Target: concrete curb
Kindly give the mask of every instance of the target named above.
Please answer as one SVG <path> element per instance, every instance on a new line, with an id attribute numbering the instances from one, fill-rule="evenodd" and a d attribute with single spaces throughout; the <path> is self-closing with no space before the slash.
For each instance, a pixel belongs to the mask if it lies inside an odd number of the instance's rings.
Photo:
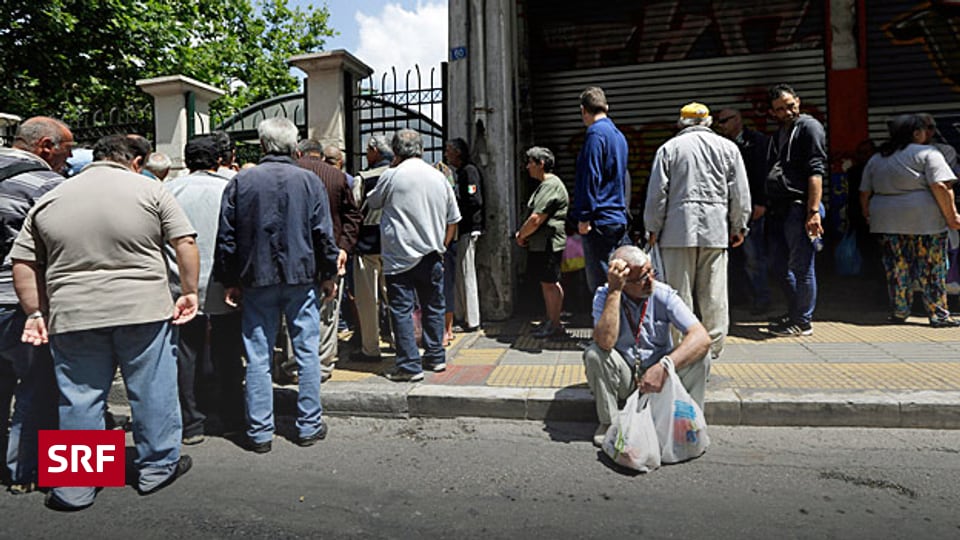
<path id="1" fill-rule="evenodd" d="M 739 392 L 732 390 L 712 390 L 707 392 L 705 413 L 709 424 L 735 426 L 789 426 L 960 429 L 960 392 L 914 392 L 895 394 L 871 392 L 835 394 L 817 393 L 798 395 L 768 392 Z M 464 416 L 550 421 L 596 421 L 593 398 L 588 389 L 580 387 L 557 389 L 472 386 L 411 385 L 396 389 L 374 388 L 369 385 L 342 383 L 323 388 L 322 397 L 325 412 L 334 415 L 361 415 L 446 418 Z"/>
<path id="2" fill-rule="evenodd" d="M 887 393 L 873 391 L 796 393 L 722 389 L 707 389 L 705 413 L 708 424 L 732 426 L 786 426 L 960 429 L 960 391 L 927 391 Z M 417 417 L 450 418 L 463 416 L 542 421 L 597 422 L 592 394 L 586 387 L 551 388 L 530 388 L 475 386 L 457 386 L 392 383 L 385 381 L 376 383 L 327 383 L 322 386 L 321 399 L 325 414 L 337 416 L 367 416 L 401 418 Z M 121 382 L 116 382 L 110 396 L 111 409 L 128 410 Z"/>

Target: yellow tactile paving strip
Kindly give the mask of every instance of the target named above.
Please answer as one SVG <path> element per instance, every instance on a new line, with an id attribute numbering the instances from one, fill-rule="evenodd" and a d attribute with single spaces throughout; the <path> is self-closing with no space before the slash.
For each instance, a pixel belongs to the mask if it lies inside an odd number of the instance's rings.
<path id="1" fill-rule="evenodd" d="M 839 322 L 819 322 L 813 321 L 814 335 L 794 338 L 780 337 L 773 337 L 761 331 L 767 325 L 758 323 L 745 323 L 732 326 L 726 342 L 733 343 L 756 343 L 760 342 L 781 343 L 843 343 L 912 342 L 947 342 L 960 340 L 960 329 L 937 329 L 921 324 L 899 325 L 857 325 Z"/>
<path id="2" fill-rule="evenodd" d="M 788 389 L 831 390 L 835 389 L 864 390 L 892 390 L 896 391 L 919 390 L 960 390 L 960 363 L 936 362 L 912 363 L 895 362 L 891 363 L 769 363 L 713 364 L 711 374 L 717 378 L 724 378 L 723 385 L 734 388 L 757 389 Z"/>
<path id="3" fill-rule="evenodd" d="M 487 386 L 522 387 L 535 387 L 558 388 L 585 383 L 586 379 L 582 366 L 568 365 L 553 366 L 533 365 L 511 365 L 496 367 L 487 380 Z"/>
<path id="4" fill-rule="evenodd" d="M 724 386 L 735 388 L 765 390 L 793 389 L 808 390 L 880 390 L 903 391 L 938 390 L 960 390 L 960 363 L 936 362 L 913 363 L 888 362 L 884 363 L 855 363 L 839 364 L 817 363 L 763 363 L 715 364 L 712 368 L 713 378 Z M 511 365 L 496 367 L 487 380 L 486 385 L 503 387 L 558 388 L 585 383 L 586 379 L 582 366 L 568 365 L 553 366 L 531 365 L 526 366 Z"/>
<path id="5" fill-rule="evenodd" d="M 481 365 L 496 365 L 501 357 L 506 353 L 507 349 L 501 348 L 495 349 L 467 349 L 459 351 L 451 363 L 458 366 Z"/>

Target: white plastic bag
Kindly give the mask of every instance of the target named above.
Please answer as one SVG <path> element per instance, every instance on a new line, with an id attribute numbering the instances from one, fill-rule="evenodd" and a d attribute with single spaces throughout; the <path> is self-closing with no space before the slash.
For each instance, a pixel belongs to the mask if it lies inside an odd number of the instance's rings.
<path id="1" fill-rule="evenodd" d="M 639 391 L 634 391 L 627 399 L 625 406 L 614 420 L 607 432 L 602 447 L 603 451 L 616 463 L 624 467 L 641 472 L 649 472 L 660 467 L 660 446 L 652 418 L 648 396 L 639 397 Z"/>
<path id="2" fill-rule="evenodd" d="M 705 418 L 701 409 L 684 388 L 672 362 L 668 356 L 662 361 L 669 375 L 660 393 L 649 394 L 653 420 L 660 444 L 661 462 L 667 464 L 680 462 L 696 458 L 703 454 L 709 445 L 709 440 Z"/>

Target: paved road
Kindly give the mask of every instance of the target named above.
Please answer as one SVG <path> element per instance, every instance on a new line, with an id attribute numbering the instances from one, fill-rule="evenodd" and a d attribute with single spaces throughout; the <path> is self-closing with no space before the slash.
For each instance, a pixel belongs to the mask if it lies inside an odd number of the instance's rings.
<path id="1" fill-rule="evenodd" d="M 330 439 L 306 450 L 278 438 L 271 454 L 255 455 L 241 451 L 229 441 L 215 438 L 189 450 L 196 468 L 164 492 L 141 498 L 130 488 L 104 490 L 93 507 L 78 514 L 60 514 L 44 509 L 40 493 L 15 497 L 0 493 L 0 537 L 128 538 L 262 537 L 387 538 L 622 538 L 642 536 L 656 538 L 960 538 L 960 488 L 960 431 L 711 427 L 713 446 L 703 458 L 686 464 L 666 467 L 645 476 L 628 476 L 607 468 L 587 440 L 594 426 L 470 419 L 442 420 L 390 420 L 363 418 L 332 418 Z"/>

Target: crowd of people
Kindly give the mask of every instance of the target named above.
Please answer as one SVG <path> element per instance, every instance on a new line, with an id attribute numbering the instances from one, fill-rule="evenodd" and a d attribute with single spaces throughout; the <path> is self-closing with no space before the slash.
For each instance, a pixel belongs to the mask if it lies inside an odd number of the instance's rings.
<path id="1" fill-rule="evenodd" d="M 263 157 L 255 166 L 237 167 L 233 142 L 222 132 L 194 137 L 184 146 L 183 163 L 189 174 L 171 175 L 171 160 L 154 152 L 144 136 L 123 134 L 104 137 L 93 146 L 89 163 L 64 180 L 75 142 L 69 127 L 54 118 L 34 117 L 20 124 L 12 148 L 0 149 L 0 212 L 5 262 L 0 275 L 1 400 L 14 414 L 2 416 L 6 444 L 5 477 L 13 494 L 34 491 L 37 480 L 37 430 L 42 429 L 105 429 L 108 394 L 118 367 L 130 398 L 140 493 L 155 493 L 189 471 L 193 462 L 180 448 L 203 442 L 212 425 L 222 434 L 236 433 L 242 446 L 255 453 L 270 452 L 275 429 L 273 406 L 274 352 L 284 339 L 292 358 L 275 369 L 293 369 L 298 389 L 295 444 L 311 447 L 328 434 L 320 399 L 320 384 L 335 367 L 344 288 L 355 293 L 360 350 L 353 360 L 381 360 L 380 309 L 390 310 L 386 334 L 397 354 L 396 365 L 384 375 L 394 381 L 421 381 L 424 372 L 445 370 L 443 255 L 458 242 L 452 303 L 463 315 L 462 330 L 475 332 L 480 324 L 474 257 L 476 239 L 483 231 L 482 177 L 462 139 L 451 140 L 446 151 L 452 179 L 422 160 L 422 137 L 412 129 L 368 139 L 368 168 L 354 177 L 343 172 L 342 152 L 313 140 L 300 141 L 297 126 L 283 118 L 266 119 L 257 126 Z M 57 487 L 48 492 L 46 505 L 57 510 L 79 510 L 94 503 L 95 488 Z M 418 350 L 413 311 L 421 314 L 423 356 Z M 350 288 L 344 286 L 349 273 L 356 278 Z"/>
<path id="2" fill-rule="evenodd" d="M 275 431 L 273 381 L 279 371 L 298 386 L 295 444 L 308 447 L 327 437 L 319 386 L 335 370 L 342 318 L 354 323 L 358 348 L 350 361 L 381 363 L 383 345 L 394 348 L 397 360 L 383 375 L 396 382 L 423 381 L 425 372 L 443 372 L 456 320 L 462 332 L 478 331 L 481 321 L 476 268 L 477 239 L 485 232 L 484 179 L 463 138 L 447 141 L 443 163 L 426 163 L 421 134 L 407 129 L 366 139 L 366 169 L 346 174 L 341 149 L 312 140 L 299 141 L 297 126 L 283 117 L 264 120 L 257 128 L 263 157 L 256 165 L 237 167 L 234 143 L 222 132 L 196 136 L 183 149 L 186 176 L 171 175 L 172 163 L 139 134 L 102 137 L 92 149 L 92 162 L 64 180 L 74 143 L 69 127 L 54 118 L 34 117 L 20 124 L 12 148 L 0 148 L 0 211 L 3 257 L 0 279 L 0 399 L 5 412 L 15 398 L 13 416 L 0 415 L 7 438 L 6 469 L 11 493 L 26 493 L 37 487 L 37 429 L 104 429 L 108 393 L 118 367 L 130 397 L 140 493 L 155 493 L 189 471 L 193 462 L 180 448 L 203 442 L 211 425 L 240 436 L 241 445 L 254 453 L 270 453 Z M 611 118 L 604 90 L 590 86 L 579 97 L 586 138 L 577 158 L 572 201 L 551 150 L 537 145 L 525 151 L 525 172 L 536 182 L 513 239 L 525 251 L 528 283 L 539 282 L 546 313 L 533 335 L 545 339 L 565 338 L 561 266 L 569 231 L 581 235 L 595 331 L 582 357 L 600 422 L 594 442 L 600 445 L 620 401 L 633 391 L 659 392 L 668 376 L 661 361 L 669 356 L 688 392 L 702 406 L 711 363 L 721 356 L 729 325 L 728 251 L 741 248 L 755 314 L 771 310 L 768 274 L 783 286 L 787 310 L 766 328 L 771 336 L 810 336 L 816 300 L 815 254 L 823 231 L 822 188 L 827 162 L 824 127 L 800 109 L 800 96 L 784 83 L 768 90 L 769 110 L 780 126 L 771 138 L 745 127 L 739 111 L 723 108 L 715 121 L 707 105 L 689 102 L 679 110 L 676 135 L 659 147 L 652 163 L 643 216 L 647 239 L 643 249 L 629 241 L 629 145 Z M 946 305 L 946 230 L 960 228 L 952 187 L 957 177 L 941 150 L 932 145 L 934 119 L 917 113 L 890 121 L 890 141 L 863 166 L 859 202 L 865 224 L 880 237 L 895 324 L 909 316 L 912 284 L 918 282 L 932 327 L 957 326 Z M 57 510 L 79 510 L 94 503 L 95 488 L 52 488 L 45 503 Z M 288 350 L 286 361 L 274 366 L 277 346 Z"/>

